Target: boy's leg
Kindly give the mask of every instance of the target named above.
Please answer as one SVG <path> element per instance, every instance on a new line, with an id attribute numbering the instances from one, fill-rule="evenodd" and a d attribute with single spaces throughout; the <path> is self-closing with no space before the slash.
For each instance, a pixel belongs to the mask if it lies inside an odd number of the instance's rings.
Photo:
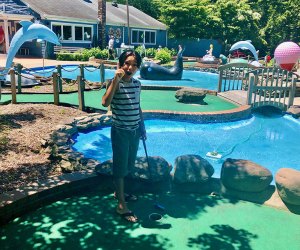
<path id="1" fill-rule="evenodd" d="M 118 214 L 123 215 L 132 212 L 128 208 L 125 201 L 124 186 L 124 176 L 126 176 L 128 172 L 127 165 L 126 161 L 128 158 L 129 145 L 130 141 L 128 137 L 128 131 L 119 129 L 112 127 L 111 133 L 113 152 L 113 168 L 114 180 L 116 196 L 118 200 L 117 211 Z M 125 219 L 132 222 L 136 222 L 137 220 L 136 216 L 132 215 L 125 215 Z"/>

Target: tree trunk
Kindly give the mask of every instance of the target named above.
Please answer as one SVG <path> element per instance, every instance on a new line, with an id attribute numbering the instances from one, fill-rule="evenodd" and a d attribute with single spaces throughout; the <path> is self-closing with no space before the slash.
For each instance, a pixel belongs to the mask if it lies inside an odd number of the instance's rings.
<path id="1" fill-rule="evenodd" d="M 106 0 L 98 0 L 98 17 L 99 21 L 98 30 L 98 44 L 101 49 L 104 49 L 106 46 Z"/>

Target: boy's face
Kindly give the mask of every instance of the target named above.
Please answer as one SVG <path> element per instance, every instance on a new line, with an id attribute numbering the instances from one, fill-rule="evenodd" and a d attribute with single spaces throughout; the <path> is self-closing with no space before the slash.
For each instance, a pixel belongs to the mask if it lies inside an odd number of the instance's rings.
<path id="1" fill-rule="evenodd" d="M 138 69 L 137 62 L 135 57 L 131 55 L 127 57 L 122 67 L 121 68 L 125 71 L 125 75 L 123 77 L 124 80 L 128 80 L 136 73 Z"/>

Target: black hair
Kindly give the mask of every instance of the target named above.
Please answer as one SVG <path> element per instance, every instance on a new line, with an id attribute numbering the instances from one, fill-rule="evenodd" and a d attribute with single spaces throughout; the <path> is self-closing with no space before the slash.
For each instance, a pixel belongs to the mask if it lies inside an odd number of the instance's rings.
<path id="1" fill-rule="evenodd" d="M 141 57 L 139 53 L 133 50 L 125 50 L 119 57 L 119 65 L 121 68 L 124 64 L 126 59 L 130 56 L 134 56 L 136 59 L 138 69 L 139 68 L 142 62 L 142 61 Z"/>

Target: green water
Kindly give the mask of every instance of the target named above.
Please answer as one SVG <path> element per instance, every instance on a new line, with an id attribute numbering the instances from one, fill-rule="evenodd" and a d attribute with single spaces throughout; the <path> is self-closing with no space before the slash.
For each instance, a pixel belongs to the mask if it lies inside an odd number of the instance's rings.
<path id="1" fill-rule="evenodd" d="M 176 249 L 180 250 L 189 249 L 248 249 L 281 250 L 285 249 L 294 250 L 300 249 L 300 216 L 284 211 L 243 201 L 190 194 L 163 194 L 156 196 L 149 194 L 141 194 L 138 201 L 129 204 L 130 208 L 135 211 L 140 220 L 140 224 L 132 224 L 120 218 L 114 211 L 116 203 L 111 194 L 95 190 L 95 191 L 58 201 L 15 220 L 1 228 L 0 243 L 2 249 L 129 249 Z M 148 215 L 153 212 L 160 212 L 163 216 L 162 220 L 156 223 L 149 220 Z M 165 207 L 165 211 L 161 211 L 154 207 L 155 199 Z"/>

